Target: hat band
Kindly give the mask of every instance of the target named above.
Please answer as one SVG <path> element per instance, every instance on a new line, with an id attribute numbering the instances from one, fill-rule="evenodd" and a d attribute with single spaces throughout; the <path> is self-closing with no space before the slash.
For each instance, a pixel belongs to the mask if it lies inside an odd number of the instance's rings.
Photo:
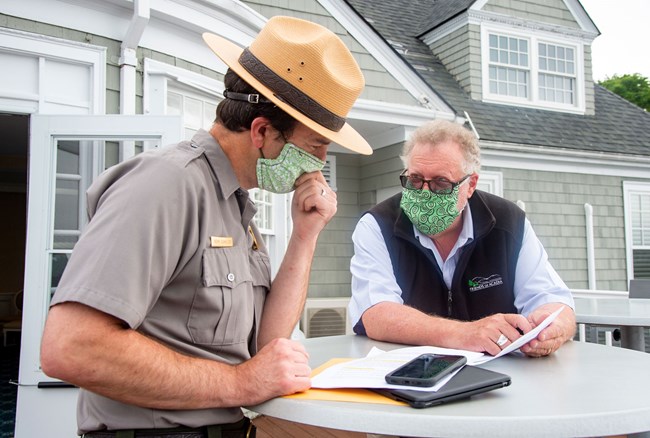
<path id="1" fill-rule="evenodd" d="M 333 131 L 338 132 L 345 125 L 346 119 L 335 114 L 324 107 L 307 95 L 279 76 L 265 65 L 258 59 L 246 48 L 242 53 L 239 59 L 239 63 L 254 77 L 273 91 L 275 96 L 284 102 L 290 105 L 307 117 L 324 127 Z"/>

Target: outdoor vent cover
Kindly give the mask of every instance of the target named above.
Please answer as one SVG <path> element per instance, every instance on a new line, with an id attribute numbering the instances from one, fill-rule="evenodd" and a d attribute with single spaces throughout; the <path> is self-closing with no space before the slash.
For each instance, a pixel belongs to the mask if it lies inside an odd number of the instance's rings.
<path id="1" fill-rule="evenodd" d="M 325 165 L 323 169 L 322 168 L 322 173 L 325 179 L 330 186 L 333 191 L 337 191 L 336 176 L 336 156 L 332 155 L 327 155 L 325 161 Z"/>
<path id="2" fill-rule="evenodd" d="M 309 299 L 306 304 L 302 320 L 302 328 L 307 338 L 329 336 L 342 335 L 351 333 L 347 319 L 347 304 L 350 298 L 343 298 L 339 299 Z"/>

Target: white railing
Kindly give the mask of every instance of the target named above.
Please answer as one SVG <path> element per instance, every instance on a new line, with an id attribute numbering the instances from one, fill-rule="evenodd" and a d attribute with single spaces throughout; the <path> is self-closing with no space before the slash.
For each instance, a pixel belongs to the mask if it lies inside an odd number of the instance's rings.
<path id="1" fill-rule="evenodd" d="M 623 291 L 601 290 L 589 289 L 571 289 L 571 292 L 574 298 L 629 298 L 629 291 Z M 581 323 L 582 324 L 578 324 L 578 331 L 579 341 L 584 342 L 586 341 L 586 325 Z M 606 345 L 611 346 L 612 344 L 612 330 L 605 330 L 605 341 Z"/>
<path id="2" fill-rule="evenodd" d="M 626 298 L 630 295 L 628 291 L 601 290 L 589 289 L 570 289 L 572 294 L 574 298 Z"/>

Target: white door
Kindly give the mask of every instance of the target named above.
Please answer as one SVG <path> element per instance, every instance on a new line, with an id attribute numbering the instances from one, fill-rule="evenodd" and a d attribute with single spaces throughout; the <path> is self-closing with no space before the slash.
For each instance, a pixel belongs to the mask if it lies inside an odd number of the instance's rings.
<path id="1" fill-rule="evenodd" d="M 51 297 L 74 246 L 86 223 L 85 192 L 96 176 L 109 167 L 141 151 L 177 142 L 182 138 L 182 122 L 179 116 L 109 115 L 32 115 L 30 119 L 30 142 L 28 172 L 28 202 L 23 317 L 16 426 L 16 438 L 26 438 L 38 436 L 71 437 L 76 435 L 76 389 L 45 375 L 40 368 L 39 351 L 42 333 Z"/>

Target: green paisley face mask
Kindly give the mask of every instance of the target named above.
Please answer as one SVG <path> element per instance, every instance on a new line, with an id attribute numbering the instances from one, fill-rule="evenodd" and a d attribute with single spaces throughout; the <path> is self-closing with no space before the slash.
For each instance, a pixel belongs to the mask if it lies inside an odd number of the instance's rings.
<path id="1" fill-rule="evenodd" d="M 325 162 L 308 153 L 291 143 L 286 143 L 278 157 L 274 159 L 269 159 L 261 158 L 257 160 L 256 170 L 259 188 L 275 193 L 287 193 L 294 190 L 294 185 L 299 176 L 305 173 L 323 170 Z"/>
<path id="2" fill-rule="evenodd" d="M 427 190 L 403 189 L 400 206 L 410 220 L 419 231 L 426 235 L 435 235 L 445 230 L 450 226 L 460 213 L 457 207 L 459 192 L 459 186 L 456 186 L 450 194 L 437 194 Z"/>

